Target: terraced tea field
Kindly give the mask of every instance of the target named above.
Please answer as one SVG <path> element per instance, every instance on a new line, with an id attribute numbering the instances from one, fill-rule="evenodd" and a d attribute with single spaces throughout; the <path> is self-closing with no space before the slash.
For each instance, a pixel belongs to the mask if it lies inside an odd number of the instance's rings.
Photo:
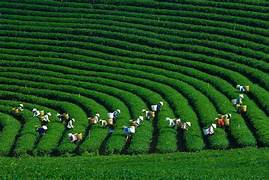
<path id="1" fill-rule="evenodd" d="M 0 156 L 18 156 L 33 155 L 38 156 L 76 154 L 137 154 L 199 151 L 212 149 L 223 150 L 248 147 L 269 147 L 269 141 L 269 55 L 269 2 L 263 1 L 178 0 L 92 1 L 82 0 L 78 1 L 34 0 L 0 0 L 0 134 Z M 126 142 L 121 127 L 128 124 L 130 119 L 138 118 L 142 109 L 150 109 L 151 105 L 164 101 L 164 105 L 153 121 L 144 121 L 130 141 Z M 110 136 L 106 129 L 96 125 L 89 125 L 87 118 L 98 113 L 104 118 L 117 108 L 122 111 L 117 122 L 115 132 Z M 43 109 L 52 113 L 47 133 L 40 138 L 36 131 L 36 126 L 40 124 L 31 112 L 33 108 Z M 203 128 L 213 123 L 218 114 L 232 113 L 231 126 L 224 128 L 217 128 L 213 136 L 203 136 Z M 231 102 L 240 93 L 235 88 L 237 84 L 250 86 L 250 92 L 245 94 L 244 103 L 249 108 L 245 114 L 239 114 Z M 179 117 L 183 120 L 191 122 L 192 126 L 188 131 L 169 127 L 165 117 Z M 61 112 L 66 112 L 76 119 L 73 130 L 67 130 L 55 115 Z M 82 132 L 84 136 L 81 142 L 76 144 L 69 142 L 67 135 L 71 132 Z M 12 114 L 12 108 L 24 103 L 24 111 L 18 115 Z"/>

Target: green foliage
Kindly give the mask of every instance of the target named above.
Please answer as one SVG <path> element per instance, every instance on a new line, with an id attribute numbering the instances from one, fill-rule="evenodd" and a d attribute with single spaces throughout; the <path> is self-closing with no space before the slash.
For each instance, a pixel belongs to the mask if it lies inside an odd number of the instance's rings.
<path id="1" fill-rule="evenodd" d="M 268 38 L 268 18 L 266 1 L 217 1 L 155 0 L 116 1 L 106 0 L 87 1 L 81 0 L 64 1 L 4 0 L 0 2 L 0 100 L 0 155 L 26 156 L 30 155 L 43 156 L 53 155 L 70 156 L 74 154 L 88 155 L 126 153 L 130 154 L 157 153 L 169 153 L 179 151 L 200 151 L 206 149 L 226 149 L 235 147 L 260 146 L 269 146 L 269 113 Z M 121 127 L 141 115 L 141 109 L 147 109 L 162 100 L 165 105 L 153 121 L 145 121 L 136 131 L 130 142 L 126 142 Z M 107 133 L 108 130 L 97 125 L 89 126 L 87 118 L 97 113 L 101 113 L 101 119 L 106 119 L 107 113 L 118 109 L 122 112 L 117 122 L 115 132 L 109 137 Z M 49 111 L 53 113 L 47 134 L 40 138 L 35 131 L 37 120 L 30 111 L 35 107 Z M 218 113 L 232 113 L 231 125 L 225 129 L 217 128 L 213 136 L 204 137 L 201 129 L 212 124 Z M 237 114 L 230 101 L 239 94 L 234 87 L 238 84 L 249 85 L 252 90 L 245 95 L 244 104 L 248 105 L 248 112 L 243 115 Z M 74 129 L 68 131 L 56 118 L 57 112 L 67 112 L 76 120 Z M 187 131 L 168 127 L 166 117 L 179 118 L 183 121 L 191 121 L 192 127 Z M 83 141 L 75 144 L 68 141 L 67 134 L 71 132 L 76 133 L 83 132 Z M 25 111 L 17 116 L 11 113 L 11 108 L 22 102 L 25 104 Z"/>
<path id="2" fill-rule="evenodd" d="M 16 119 L 11 116 L 1 113 L 0 116 L 0 123 L 1 129 L 0 140 L 1 144 L 0 149 L 0 154 L 1 156 L 5 156 L 9 155 L 10 152 L 13 144 L 14 144 L 16 138 L 16 134 L 18 133 L 20 128 L 20 124 Z M 1 105 L 1 110 L 6 107 L 2 107 Z"/>
<path id="3" fill-rule="evenodd" d="M 253 149 L 239 149 L 228 151 L 207 151 L 196 153 L 172 153 L 160 155 L 123 156 L 101 156 L 91 157 L 87 156 L 79 157 L 64 157 L 22 158 L 18 159 L 8 158 L 1 158 L 0 163 L 2 167 L 0 172 L 3 178 L 14 179 L 12 178 L 37 177 L 44 177 L 54 179 L 62 178 L 95 179 L 127 179 L 131 177 L 136 179 L 182 179 L 180 178 L 193 179 L 201 178 L 208 179 L 218 179 L 225 176 L 228 179 L 247 179 L 251 178 L 266 179 L 269 175 L 267 166 L 269 162 L 268 149 Z M 185 170 L 179 171 L 179 167 Z"/>

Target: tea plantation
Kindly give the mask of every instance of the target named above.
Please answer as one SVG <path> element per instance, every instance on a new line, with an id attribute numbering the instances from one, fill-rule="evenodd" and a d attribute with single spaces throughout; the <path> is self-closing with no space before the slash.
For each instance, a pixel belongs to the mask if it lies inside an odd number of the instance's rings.
<path id="1" fill-rule="evenodd" d="M 124 178 L 165 178 L 225 178 L 225 173 L 231 172 L 229 178 L 266 178 L 266 168 L 269 164 L 268 150 L 269 142 L 269 2 L 265 0 L 96 0 L 0 0 L 0 158 L 2 173 L 7 173 L 6 178 L 24 178 L 31 175 L 53 178 Z M 150 109 L 152 105 L 161 101 L 165 104 L 152 120 L 144 120 L 128 142 L 122 131 L 123 125 L 129 125 L 129 120 L 138 118 L 142 113 L 142 109 Z M 98 113 L 102 119 L 107 119 L 107 112 L 112 112 L 120 108 L 121 113 L 116 123 L 115 130 L 112 134 L 108 134 L 108 129 L 88 123 L 88 118 Z M 210 126 L 218 115 L 230 113 L 232 117 L 229 125 L 224 128 L 216 128 L 212 136 L 203 135 L 203 128 Z M 45 135 L 39 136 L 35 129 L 41 124 L 31 111 L 35 108 L 51 113 L 48 129 Z M 245 113 L 239 113 L 231 101 L 243 93 L 236 88 L 237 85 L 249 86 L 249 92 L 244 92 L 243 104 L 248 108 Z M 191 127 L 187 130 L 169 127 L 166 117 L 177 118 L 191 123 Z M 73 129 L 69 130 L 59 120 L 55 114 L 66 112 L 75 120 Z M 68 138 L 68 133 L 83 133 L 83 139 L 78 143 L 72 143 Z M 16 115 L 13 108 L 20 104 L 24 104 L 24 110 Z M 246 165 L 253 165 L 253 169 L 248 169 Z M 11 168 L 17 168 L 13 173 Z"/>

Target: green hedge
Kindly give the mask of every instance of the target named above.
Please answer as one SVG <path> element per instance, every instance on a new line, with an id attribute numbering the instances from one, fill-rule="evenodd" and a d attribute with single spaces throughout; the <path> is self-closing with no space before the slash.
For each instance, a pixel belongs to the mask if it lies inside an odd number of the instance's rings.
<path id="1" fill-rule="evenodd" d="M 16 140 L 16 136 L 19 131 L 21 126 L 19 121 L 10 115 L 7 115 L 10 114 L 11 114 L 11 109 L 6 106 L 1 106 L 0 109 L 1 112 L 3 111 L 4 113 L 1 113 L 0 114 L 0 127 L 1 125 L 0 140 L 1 144 L 0 149 L 0 154 L 1 156 L 5 156 L 9 155 Z M 6 113 L 9 113 L 7 114 L 3 114 Z"/>
<path id="2" fill-rule="evenodd" d="M 47 108 L 43 106 L 40 106 L 36 104 L 35 105 L 28 103 L 23 102 L 11 101 L 1 100 L 1 104 L 5 105 L 9 105 L 13 107 L 17 107 L 16 106 L 21 103 L 24 103 L 24 108 L 25 108 L 22 114 L 20 114 L 20 119 L 24 120 L 23 121 L 22 127 L 23 126 L 19 134 L 17 134 L 17 139 L 16 143 L 14 147 L 14 151 L 10 153 L 16 156 L 23 156 L 32 155 L 34 150 L 36 146 L 38 134 L 36 131 L 36 126 L 40 125 L 39 124 L 39 121 L 35 118 L 32 117 L 32 112 L 30 111 L 34 108 L 42 109 L 55 115 L 57 112 L 52 109 Z M 51 123 L 54 123 L 54 121 L 58 121 L 55 116 L 51 116 L 53 117 L 50 117 Z"/>
<path id="3" fill-rule="evenodd" d="M 174 96 L 178 93 L 174 92 L 171 94 L 174 94 L 170 101 L 176 101 L 174 102 L 179 101 L 181 101 L 182 98 L 178 100 L 174 99 L 176 96 Z M 163 125 L 161 126 L 165 127 L 163 126 L 167 127 L 167 122 L 163 121 L 161 121 Z M 172 146 L 168 147 L 172 149 L 170 150 L 174 149 L 172 150 L 175 151 L 176 149 L 176 147 L 176 143 L 173 144 L 175 145 L 173 145 L 175 148 L 172 148 L 173 147 Z M 165 139 L 167 139 L 167 135 L 165 135 L 161 136 Z M 128 81 L 132 82 L 135 80 L 131 78 L 132 79 L 128 78 L 131 79 Z M 192 149 L 201 149 L 197 147 L 195 148 L 189 148 Z M 161 87 L 159 88 L 156 89 L 165 89 Z M 167 146 L 163 145 L 163 149 L 164 148 Z M 173 138 L 175 139 L 175 133 L 173 136 L 174 136 Z M 172 134 L 170 135 L 171 137 L 172 138 Z M 141 82 L 139 84 L 142 85 Z M 193 119 L 193 123 L 195 122 Z M 197 134 L 200 134 L 200 132 L 198 131 L 199 133 Z M 200 136 L 202 135 L 198 135 L 198 137 Z M 201 148 L 201 144 L 200 142 L 200 146 Z M 144 85 L 145 83 L 142 82 Z M 188 119 L 190 118 L 185 118 Z M 174 139 L 173 141 L 175 141 Z M 126 78 L 125 79 L 126 81 Z M 194 125 L 195 127 L 195 124 Z"/>
<path id="4" fill-rule="evenodd" d="M 241 65 L 239 69 L 235 63 L 222 62 L 217 58 L 211 59 L 213 58 L 208 58 L 208 56 L 195 54 L 195 53 L 191 54 L 182 52 L 180 54 L 181 57 L 183 54 L 183 58 L 195 60 L 193 61 L 201 61 L 210 63 L 218 65 L 223 67 L 230 68 L 231 70 L 235 69 L 245 75 L 250 77 L 253 81 L 258 81 L 260 85 L 266 87 L 264 88 L 269 89 L 268 79 L 265 73 L 262 72 L 248 67 L 243 65 Z M 53 47 L 44 45 L 40 46 L 36 45 L 35 46 L 31 45 L 28 45 L 24 44 L 24 46 L 23 46 L 19 44 L 16 45 L 17 49 L 20 45 L 24 50 L 25 48 L 30 49 L 28 48 L 35 49 L 50 49 Z M 122 55 L 127 55 L 126 52 L 111 48 L 106 48 L 106 52 Z M 140 53 L 136 53 L 138 54 L 134 56 L 134 53 L 132 53 L 134 57 L 148 58 L 161 59 L 155 55 L 155 56 L 151 55 L 147 55 Z M 76 48 L 63 48 L 55 47 L 53 51 L 64 52 L 68 49 L 71 53 L 73 51 L 74 53 L 78 51 L 75 51 Z M 89 52 L 84 50 L 80 50 L 80 54 L 86 55 L 90 55 Z M 15 47 L 15 43 L 11 44 L 12 43 L 5 43 L 5 47 L 9 45 L 11 45 Z M 97 50 L 104 49 L 101 45 Z M 37 43 L 37 41 L 33 40 L 33 39 L 29 41 Z M 45 42 L 50 43 L 50 41 L 42 41 Z M 17 37 L 16 41 L 20 40 Z M 40 43 L 40 39 L 38 42 Z M 105 62 L 103 63 L 107 63 L 109 62 Z M 60 45 L 59 43 L 56 44 Z"/>
<path id="5" fill-rule="evenodd" d="M 72 105 L 69 104 L 71 103 L 60 103 L 55 101 L 51 101 L 43 98 L 38 98 L 34 96 L 31 96 L 19 93 L 11 93 L 19 90 L 15 87 L 5 86 L 3 85 L 1 90 L 1 94 L 0 95 L 1 99 L 9 99 L 18 101 L 27 102 L 38 104 L 49 107 L 54 107 L 59 111 L 64 111 L 72 109 L 76 106 Z M 33 151 L 34 154 L 41 155 L 49 155 L 49 154 L 54 152 L 58 145 L 59 141 L 60 140 L 62 136 L 64 131 L 64 126 L 58 121 L 54 121 L 56 122 L 51 122 L 49 125 L 49 129 L 45 136 L 42 137 L 37 145 L 37 146 Z M 27 89 L 27 92 L 23 92 L 27 94 L 31 93 Z"/>
<path id="6" fill-rule="evenodd" d="M 125 144 L 121 130 L 121 126 L 139 114 L 140 109 L 164 99 L 166 106 L 153 122 L 154 130 L 148 122 L 138 130 L 129 148 L 129 152 L 134 153 L 144 152 L 148 149 L 160 152 L 173 152 L 179 149 L 178 144 L 185 144 L 186 150 L 191 151 L 200 150 L 204 148 L 201 128 L 212 123 L 217 113 L 224 113 L 234 110 L 229 101 L 238 93 L 233 91 L 235 84 L 249 84 L 252 89 L 245 101 L 249 107 L 249 111 L 243 118 L 232 111 L 234 120 L 229 128 L 225 130 L 217 129 L 216 134 L 207 139 L 207 145 L 212 148 L 221 149 L 229 147 L 229 143 L 236 142 L 236 146 L 252 146 L 256 144 L 255 137 L 261 146 L 268 146 L 269 138 L 267 127 L 269 108 L 268 98 L 269 82 L 267 75 L 268 68 L 266 55 L 268 51 L 267 30 L 269 23 L 263 20 L 268 19 L 264 12 L 258 5 L 252 6 L 255 12 L 249 13 L 250 6 L 242 6 L 240 11 L 231 11 L 224 8 L 232 7 L 234 3 L 227 3 L 223 8 L 217 3 L 207 2 L 189 2 L 181 0 L 181 6 L 175 3 L 140 1 L 127 2 L 123 1 L 111 1 L 107 5 L 98 3 L 93 5 L 44 1 L 37 5 L 31 0 L 8 2 L 1 1 L 1 15 L 5 20 L 0 21 L 6 23 L 13 22 L 14 18 L 20 20 L 32 20 L 29 25 L 21 21 L 11 25 L 1 26 L 1 59 L 0 66 L 12 69 L 36 67 L 35 73 L 42 70 L 48 70 L 49 75 L 39 76 L 23 75 L 18 79 L 15 73 L 2 73 L 1 84 L 1 98 L 14 98 L 19 101 L 25 100 L 62 111 L 67 111 L 79 121 L 74 131 L 83 131 L 86 135 L 90 128 L 90 136 L 85 138 L 81 145 L 70 144 L 65 135 L 69 132 L 64 131 L 61 123 L 51 123 L 53 131 L 41 139 L 34 153 L 39 154 L 49 154 L 57 150 L 61 154 L 73 152 L 77 149 L 81 152 L 90 151 L 97 151 L 105 140 L 106 132 L 95 127 L 88 127 L 87 116 L 92 115 L 99 110 L 103 116 L 108 111 L 112 111 L 117 108 L 121 109 L 123 113 L 118 122 L 116 131 L 104 146 L 107 153 L 120 152 Z M 191 121 L 193 125 L 190 131 L 182 133 L 169 128 L 164 120 L 166 116 L 178 116 L 187 121 Z M 62 27 L 68 22 L 75 24 L 80 28 L 90 27 L 86 30 L 74 30 Z M 44 22 L 48 25 L 57 24 L 56 28 L 44 29 L 34 21 Z M 89 24 L 99 18 L 103 19 L 99 24 L 104 22 L 106 26 L 90 25 L 83 26 L 83 23 Z M 121 29 L 116 30 L 117 26 L 108 26 L 119 21 Z M 182 38 L 177 37 L 179 32 L 183 32 Z M 234 30 L 234 23 L 238 24 L 238 29 Z M 8 93 L 7 91 L 19 92 L 21 93 Z M 224 39 L 229 36 L 227 44 Z M 53 74 L 57 71 L 64 74 Z M 209 8 L 215 5 L 219 8 Z M 208 34 L 214 34 L 215 39 Z M 65 103 L 65 99 L 72 103 Z M 226 138 L 227 132 L 230 142 Z M 204 37 L 210 40 L 203 41 Z M 206 70 L 207 74 L 201 72 Z M 108 87 L 110 82 L 112 87 Z"/>

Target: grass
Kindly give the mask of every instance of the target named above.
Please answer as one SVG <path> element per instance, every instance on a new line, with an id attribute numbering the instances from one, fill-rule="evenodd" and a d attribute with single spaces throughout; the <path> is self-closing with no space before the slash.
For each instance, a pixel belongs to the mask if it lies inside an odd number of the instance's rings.
<path id="1" fill-rule="evenodd" d="M 21 158 L 17 159 L 11 158 L 0 158 L 1 171 L 0 169 L 2 178 L 17 178 L 34 177 L 54 179 L 66 178 L 85 179 L 107 179 L 167 179 L 220 179 L 221 176 L 224 179 L 267 179 L 269 175 L 268 167 L 269 163 L 269 149 L 245 148 L 247 149 L 236 149 L 229 151 L 206 151 L 195 153 L 170 153 L 163 155 L 158 154 L 152 155 L 124 156 L 118 156 L 114 155 L 110 156 L 99 156 L 91 157 L 87 156 L 73 157 L 62 157 L 54 158 L 50 157 L 38 158 Z"/>

